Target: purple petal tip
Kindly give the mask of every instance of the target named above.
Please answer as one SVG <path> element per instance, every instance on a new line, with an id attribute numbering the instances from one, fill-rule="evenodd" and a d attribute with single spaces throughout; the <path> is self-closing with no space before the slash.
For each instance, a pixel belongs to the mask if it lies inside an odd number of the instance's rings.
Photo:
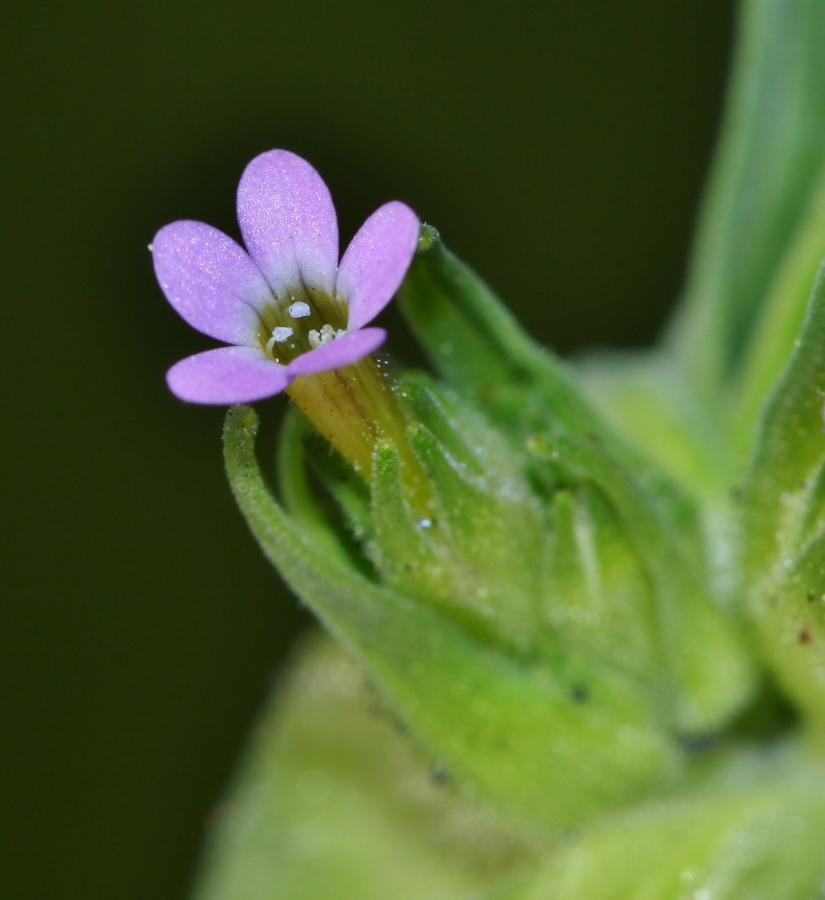
<path id="1" fill-rule="evenodd" d="M 338 258 L 338 231 L 336 214 L 329 191 L 317 171 L 303 159 L 285 150 L 273 150 L 262 154 L 251 161 L 244 171 L 238 189 L 237 203 L 238 219 L 243 237 L 250 254 L 264 273 L 273 290 L 279 293 L 287 292 L 302 283 L 329 292 L 333 289 Z"/>
<path id="2" fill-rule="evenodd" d="M 260 400 L 278 393 L 288 386 L 292 378 L 286 367 L 270 360 L 258 349 L 235 346 L 218 348 L 183 359 L 167 371 L 167 383 L 170 389 L 178 398 L 188 402 L 211 405 L 229 405 Z"/>
<path id="3" fill-rule="evenodd" d="M 341 261 L 337 282 L 337 291 L 346 299 L 349 306 L 348 330 L 353 331 L 369 323 L 390 301 L 400 286 L 416 251 L 419 233 L 419 222 L 415 213 L 403 203 L 394 200 L 381 207 L 367 219 L 350 244 Z"/>

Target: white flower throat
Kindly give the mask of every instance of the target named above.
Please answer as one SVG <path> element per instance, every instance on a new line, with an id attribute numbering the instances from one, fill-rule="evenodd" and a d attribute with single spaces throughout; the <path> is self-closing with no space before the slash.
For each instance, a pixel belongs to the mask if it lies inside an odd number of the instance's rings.
<path id="1" fill-rule="evenodd" d="M 277 362 L 286 363 L 303 353 L 324 345 L 346 334 L 345 328 L 337 326 L 344 324 L 346 317 L 346 305 L 340 300 L 315 291 L 306 290 L 305 299 L 299 299 L 293 294 L 289 295 L 290 304 L 285 310 L 281 304 L 265 311 L 261 316 L 264 332 L 261 339 L 266 355 Z"/>

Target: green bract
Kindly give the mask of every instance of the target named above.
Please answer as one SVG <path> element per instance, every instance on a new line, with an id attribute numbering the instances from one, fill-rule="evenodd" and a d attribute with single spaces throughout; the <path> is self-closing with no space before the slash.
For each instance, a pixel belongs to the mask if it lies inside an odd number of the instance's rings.
<path id="1" fill-rule="evenodd" d="M 282 433 L 277 489 L 256 453 L 257 414 L 248 406 L 231 409 L 224 429 L 227 470 L 236 498 L 263 550 L 331 635 L 302 650 L 290 680 L 262 721 L 253 748 L 214 834 L 199 886 L 202 900 L 401 897 L 530 900 L 816 898 L 825 892 L 825 318 L 825 274 L 814 279 L 825 250 L 825 7 L 821 0 L 745 1 L 722 142 L 706 199 L 683 306 L 663 346 L 644 354 L 604 354 L 570 365 L 533 343 L 480 278 L 445 248 L 436 230 L 423 225 L 417 254 L 398 293 L 402 311 L 431 360 L 433 374 L 407 373 L 384 399 L 392 427 L 379 428 L 358 468 L 336 453 L 297 410 L 290 413 Z"/>

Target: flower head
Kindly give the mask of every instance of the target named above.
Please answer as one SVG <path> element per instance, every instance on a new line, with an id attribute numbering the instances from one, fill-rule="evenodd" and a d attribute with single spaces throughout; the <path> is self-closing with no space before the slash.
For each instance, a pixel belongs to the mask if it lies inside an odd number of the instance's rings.
<path id="1" fill-rule="evenodd" d="M 219 230 L 197 221 L 177 221 L 161 229 L 152 241 L 154 269 L 163 292 L 176 311 L 195 329 L 228 345 L 183 359 L 167 372 L 168 387 L 181 399 L 196 403 L 229 404 L 257 401 L 286 389 L 296 377 L 350 366 L 377 349 L 387 337 L 383 328 L 365 328 L 390 301 L 402 281 L 416 249 L 419 227 L 417 216 L 402 202 L 387 203 L 370 216 L 354 237 L 339 264 L 337 219 L 329 191 L 317 172 L 303 159 L 285 150 L 273 150 L 257 156 L 244 170 L 237 193 L 238 221 L 247 251 Z"/>

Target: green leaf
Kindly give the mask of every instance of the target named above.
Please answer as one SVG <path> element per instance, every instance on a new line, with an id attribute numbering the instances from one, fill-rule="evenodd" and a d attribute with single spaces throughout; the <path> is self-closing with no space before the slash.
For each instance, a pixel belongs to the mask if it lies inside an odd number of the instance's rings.
<path id="1" fill-rule="evenodd" d="M 258 420 L 252 409 L 237 406 L 227 414 L 225 437 L 226 466 L 237 502 L 263 549 L 298 595 L 313 608 L 328 629 L 357 661 L 429 755 L 455 772 L 457 786 L 466 794 L 488 801 L 504 812 L 551 828 L 578 823 L 609 807 L 619 806 L 674 775 L 680 767 L 679 755 L 651 718 L 650 710 L 621 677 L 589 663 L 560 673 L 543 664 L 523 663 L 474 639 L 441 613 L 375 583 L 322 551 L 286 515 L 265 486 L 253 451 Z M 582 703 L 576 687 L 587 686 L 587 702 Z"/>
<path id="2" fill-rule="evenodd" d="M 783 689 L 807 718 L 806 727 L 819 732 L 820 740 L 825 736 L 825 564 L 825 534 L 821 531 L 801 548 L 795 557 L 787 557 L 777 562 L 773 570 L 751 594 L 750 603 L 751 613 L 758 627 L 763 653 L 772 666 Z"/>
<path id="3" fill-rule="evenodd" d="M 802 325 L 810 294 L 821 262 L 825 254 L 825 170 L 822 171 L 805 213 L 798 225 L 771 283 L 748 345 L 734 386 L 735 416 L 733 424 L 733 442 L 735 451 L 743 455 L 749 450 L 761 408 L 771 388 L 791 356 Z"/>
<path id="4" fill-rule="evenodd" d="M 785 690 L 821 730 L 825 723 L 825 631 L 823 617 L 825 587 L 823 526 L 825 522 L 825 436 L 822 425 L 822 406 L 825 387 L 825 273 L 820 271 L 799 340 L 763 411 L 751 465 L 744 484 L 741 519 L 744 536 L 744 561 L 748 606 L 763 653 Z"/>
<path id="5" fill-rule="evenodd" d="M 823 431 L 823 397 L 825 393 L 825 274 L 821 269 L 812 295 L 801 333 L 791 358 L 769 397 L 761 417 L 749 470 L 744 483 L 744 501 L 742 513 L 746 539 L 745 563 L 750 582 L 754 583 L 771 569 L 780 554 L 792 553 L 801 515 L 806 516 L 808 503 L 799 504 L 809 493 L 811 483 L 825 457 L 825 435 Z"/>
<path id="6" fill-rule="evenodd" d="M 720 144 L 703 207 L 683 306 L 672 335 L 672 344 L 702 396 L 714 397 L 734 370 L 782 261 L 805 212 L 825 156 L 825 7 L 822 0 L 744 0 L 741 10 L 737 46 Z"/>

